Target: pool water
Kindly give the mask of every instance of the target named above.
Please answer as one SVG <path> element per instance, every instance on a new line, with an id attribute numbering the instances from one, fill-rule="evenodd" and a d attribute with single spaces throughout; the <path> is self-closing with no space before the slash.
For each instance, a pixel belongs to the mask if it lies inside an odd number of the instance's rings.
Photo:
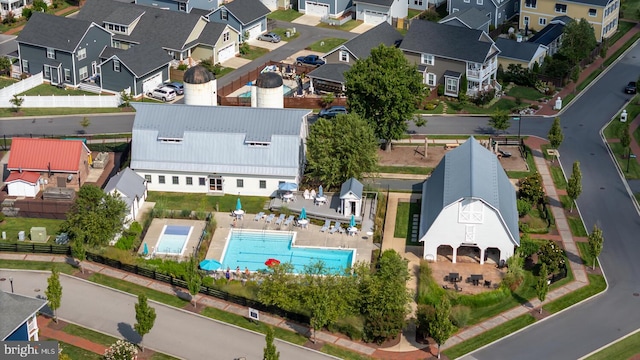
<path id="1" fill-rule="evenodd" d="M 276 259 L 283 263 L 289 262 L 293 264 L 295 273 L 303 273 L 306 265 L 311 265 L 321 259 L 330 273 L 339 273 L 352 266 L 355 256 L 355 249 L 342 249 L 303 247 L 293 245 L 296 233 L 272 231 L 254 231 L 246 230 L 236 231 L 232 229 L 227 241 L 221 262 L 223 268 L 235 269 L 239 266 L 242 270 L 246 267 L 251 271 L 266 269 L 265 262 L 271 258 Z"/>
<path id="2" fill-rule="evenodd" d="M 283 85 L 283 92 L 284 96 L 288 96 L 289 95 L 293 92 L 293 89 L 286 85 Z M 250 98 L 251 96 L 251 91 L 248 91 L 238 95 L 238 97 L 243 98 Z"/>
<path id="3" fill-rule="evenodd" d="M 155 252 L 159 254 L 182 255 L 186 246 L 188 240 L 193 227 L 189 226 L 165 225 L 159 239 L 159 241 L 156 247 Z"/>

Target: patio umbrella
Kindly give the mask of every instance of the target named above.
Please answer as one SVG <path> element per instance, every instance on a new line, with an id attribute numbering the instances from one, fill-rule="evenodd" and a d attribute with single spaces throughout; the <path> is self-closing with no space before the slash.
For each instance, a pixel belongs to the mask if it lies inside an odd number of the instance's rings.
<path id="1" fill-rule="evenodd" d="M 146 256 L 147 254 L 148 256 L 149 250 L 148 252 L 148 247 L 147 243 L 144 243 L 143 249 L 143 253 L 142 254 Z"/>
<path id="2" fill-rule="evenodd" d="M 356 225 L 355 217 L 352 213 L 350 221 L 350 227 L 355 227 Z"/>
<path id="3" fill-rule="evenodd" d="M 214 259 L 206 259 L 201 262 L 200 263 L 199 265 L 202 270 L 209 271 L 216 270 L 222 267 L 221 263 L 218 261 Z"/>
<path id="4" fill-rule="evenodd" d="M 319 187 L 318 193 L 318 197 L 322 197 L 324 196 L 323 192 L 323 188 L 321 184 Z"/>
<path id="5" fill-rule="evenodd" d="M 241 210 L 242 208 L 241 204 L 241 200 L 239 198 L 237 199 L 236 210 Z"/>
<path id="6" fill-rule="evenodd" d="M 280 261 L 276 259 L 272 258 L 269 258 L 269 259 L 265 261 L 265 265 L 269 267 L 272 267 L 280 264 Z"/>
<path id="7" fill-rule="evenodd" d="M 299 219 L 306 219 L 307 217 L 306 213 L 306 209 L 303 207 L 300 214 Z"/>
<path id="8" fill-rule="evenodd" d="M 286 182 L 279 185 L 279 190 L 284 191 L 293 191 L 297 190 L 298 187 L 297 184 L 288 182 Z"/>

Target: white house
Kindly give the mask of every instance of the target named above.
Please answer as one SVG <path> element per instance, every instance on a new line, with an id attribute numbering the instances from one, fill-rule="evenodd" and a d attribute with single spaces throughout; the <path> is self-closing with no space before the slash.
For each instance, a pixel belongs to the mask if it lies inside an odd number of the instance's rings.
<path id="1" fill-rule="evenodd" d="M 104 192 L 115 196 L 117 194 L 127 205 L 129 212 L 125 218 L 125 222 L 128 223 L 135 221 L 140 209 L 144 203 L 147 197 L 147 187 L 145 179 L 129 168 L 126 168 L 119 172 L 110 179 L 104 188 Z"/>
<path id="2" fill-rule="evenodd" d="M 515 249 L 520 243 L 515 189 L 495 155 L 478 143 L 473 137 L 462 145 L 447 153 L 423 186 L 420 225 L 420 241 L 424 243 L 424 260 L 436 261 L 439 248 L 450 247 L 453 251 L 452 263 L 456 263 L 458 248 L 465 247 L 480 249 L 480 263 L 484 264 L 486 251 L 499 252 L 499 261 L 505 261 L 513 255 Z"/>
<path id="3" fill-rule="evenodd" d="M 363 184 L 354 178 L 351 178 L 342 184 L 340 194 L 341 209 L 342 213 L 345 217 L 350 217 L 352 214 L 356 217 L 360 217 L 362 213 L 363 193 Z"/>
<path id="4" fill-rule="evenodd" d="M 132 133 L 131 168 L 146 180 L 148 190 L 153 191 L 264 196 L 270 196 L 276 192 L 280 183 L 285 182 L 298 183 L 303 174 L 305 159 L 305 141 L 307 134 L 307 117 L 312 111 L 295 109 L 259 108 L 145 104 L 139 103 L 134 105 L 136 112 Z"/>
<path id="5" fill-rule="evenodd" d="M 407 1 L 395 0 L 355 0 L 353 1 L 356 11 L 356 20 L 360 20 L 367 24 L 371 24 L 376 25 L 385 22 L 392 24 L 392 18 L 406 18 L 408 14 L 408 5 Z"/>

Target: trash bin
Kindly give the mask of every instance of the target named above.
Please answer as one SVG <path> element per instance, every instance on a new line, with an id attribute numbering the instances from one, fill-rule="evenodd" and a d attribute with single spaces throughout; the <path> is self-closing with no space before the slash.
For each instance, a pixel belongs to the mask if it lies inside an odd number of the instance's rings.
<path id="1" fill-rule="evenodd" d="M 285 35 L 288 39 L 291 35 L 291 32 L 290 31 L 286 31 Z"/>
<path id="2" fill-rule="evenodd" d="M 558 97 L 555 102 L 555 110 L 561 110 L 562 106 L 562 99 L 559 97 Z"/>
<path id="3" fill-rule="evenodd" d="M 18 234 L 18 240 L 20 241 L 24 241 L 25 239 L 25 231 L 19 231 Z"/>
<path id="4" fill-rule="evenodd" d="M 624 123 L 627 121 L 627 117 L 628 115 L 626 110 L 623 110 L 620 117 L 620 121 Z"/>

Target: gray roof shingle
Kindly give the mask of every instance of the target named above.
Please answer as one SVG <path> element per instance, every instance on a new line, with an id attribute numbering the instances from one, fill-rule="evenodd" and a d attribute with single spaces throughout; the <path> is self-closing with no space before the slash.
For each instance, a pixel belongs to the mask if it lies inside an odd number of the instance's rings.
<path id="1" fill-rule="evenodd" d="M 547 46 L 553 42 L 561 36 L 564 32 L 565 24 L 561 22 L 552 23 L 546 26 L 529 39 L 528 42 L 532 43 L 541 44 Z"/>
<path id="2" fill-rule="evenodd" d="M 411 21 L 411 25 L 400 46 L 402 50 L 419 53 L 424 53 L 446 58 L 483 63 L 492 56 L 496 55 L 498 52 L 490 52 L 494 41 L 489 41 L 481 40 L 482 31 L 463 27 L 451 26 L 418 19 Z"/>
<path id="3" fill-rule="evenodd" d="M 482 200 L 498 211 L 510 236 L 516 245 L 520 244 L 515 190 L 496 156 L 481 145 L 472 137 L 459 147 L 447 153 L 432 173 L 430 177 L 423 185 L 422 210 L 420 225 L 420 238 L 422 238 L 433 224 L 440 213 L 447 206 L 464 198 L 474 198 Z"/>
<path id="4" fill-rule="evenodd" d="M 450 14 L 443 18 L 438 22 L 445 24 L 450 21 L 454 19 L 458 19 L 458 20 L 472 29 L 479 29 L 489 23 L 491 19 L 486 15 L 490 13 L 482 8 L 482 10 L 478 8 L 473 7 L 461 11 L 457 11 Z"/>
<path id="5" fill-rule="evenodd" d="M 138 77 L 142 77 L 150 72 L 168 64 L 171 60 L 171 57 L 159 45 L 146 43 L 145 44 L 137 45 L 126 50 L 114 48 L 105 48 L 101 54 L 100 57 L 105 60 L 109 59 L 112 56 L 116 56 L 122 64 L 123 64 L 128 68 Z"/>
<path id="6" fill-rule="evenodd" d="M 19 327 L 31 316 L 45 306 L 47 302 L 44 300 L 5 292 L 0 289 L 0 340 L 4 340 L 10 335 Z"/>
<path id="7" fill-rule="evenodd" d="M 518 42 L 514 40 L 503 38 L 497 38 L 496 41 L 496 45 L 500 50 L 500 57 L 508 58 L 513 59 L 525 61 L 527 62 L 531 61 L 541 45 L 536 43 L 530 42 Z"/>
<path id="8" fill-rule="evenodd" d="M 122 199 L 131 207 L 135 198 L 143 198 L 146 190 L 145 181 L 143 178 L 128 167 L 111 177 L 104 189 L 105 194 L 116 190 L 123 195 Z"/>
<path id="9" fill-rule="evenodd" d="M 340 83 L 345 83 L 344 73 L 349 70 L 351 66 L 345 63 L 330 63 L 318 67 L 307 74 L 308 77 L 324 80 Z"/>
<path id="10" fill-rule="evenodd" d="M 354 3 L 361 3 L 374 5 L 386 7 L 391 7 L 392 3 L 393 5 L 394 0 L 354 0 Z"/>
<path id="11" fill-rule="evenodd" d="M 226 9 L 234 15 L 237 19 L 241 21 L 243 25 L 249 24 L 255 20 L 265 16 L 271 12 L 261 1 L 257 0 L 234 0 L 230 2 L 223 5 Z"/>
<path id="12" fill-rule="evenodd" d="M 91 21 L 80 19 L 61 17 L 35 11 L 16 40 L 19 42 L 58 49 L 69 52 L 74 52 L 78 45 L 91 25 Z"/>
<path id="13" fill-rule="evenodd" d="M 135 20 L 145 13 L 145 9 L 140 8 L 136 9 L 132 9 L 128 7 L 121 7 L 116 9 L 104 19 L 104 21 L 116 24 L 124 25 L 128 26 Z"/>
<path id="14" fill-rule="evenodd" d="M 236 107 L 222 107 L 146 104 L 139 103 L 134 105 L 136 112 L 133 128 L 133 137 L 131 157 L 131 168 L 136 171 L 146 169 L 176 171 L 246 174 L 281 176 L 295 176 L 299 174 L 300 152 L 304 119 L 310 112 L 309 110 Z M 252 146 L 247 142 L 266 142 L 269 146 Z M 163 138 L 182 140 L 170 143 L 159 141 Z"/>
<path id="15" fill-rule="evenodd" d="M 384 22 L 367 31 L 348 41 L 341 46 L 331 52 L 335 51 L 343 46 L 347 49 L 358 59 L 363 59 L 369 56 L 372 49 L 382 44 L 389 46 L 393 46 L 400 43 L 403 39 L 402 34 L 386 22 Z"/>
<path id="16" fill-rule="evenodd" d="M 340 196 L 341 198 L 348 194 L 350 192 L 351 192 L 357 197 L 362 200 L 362 195 L 364 187 L 363 184 L 356 179 L 352 177 L 343 183 L 341 187 Z"/>

